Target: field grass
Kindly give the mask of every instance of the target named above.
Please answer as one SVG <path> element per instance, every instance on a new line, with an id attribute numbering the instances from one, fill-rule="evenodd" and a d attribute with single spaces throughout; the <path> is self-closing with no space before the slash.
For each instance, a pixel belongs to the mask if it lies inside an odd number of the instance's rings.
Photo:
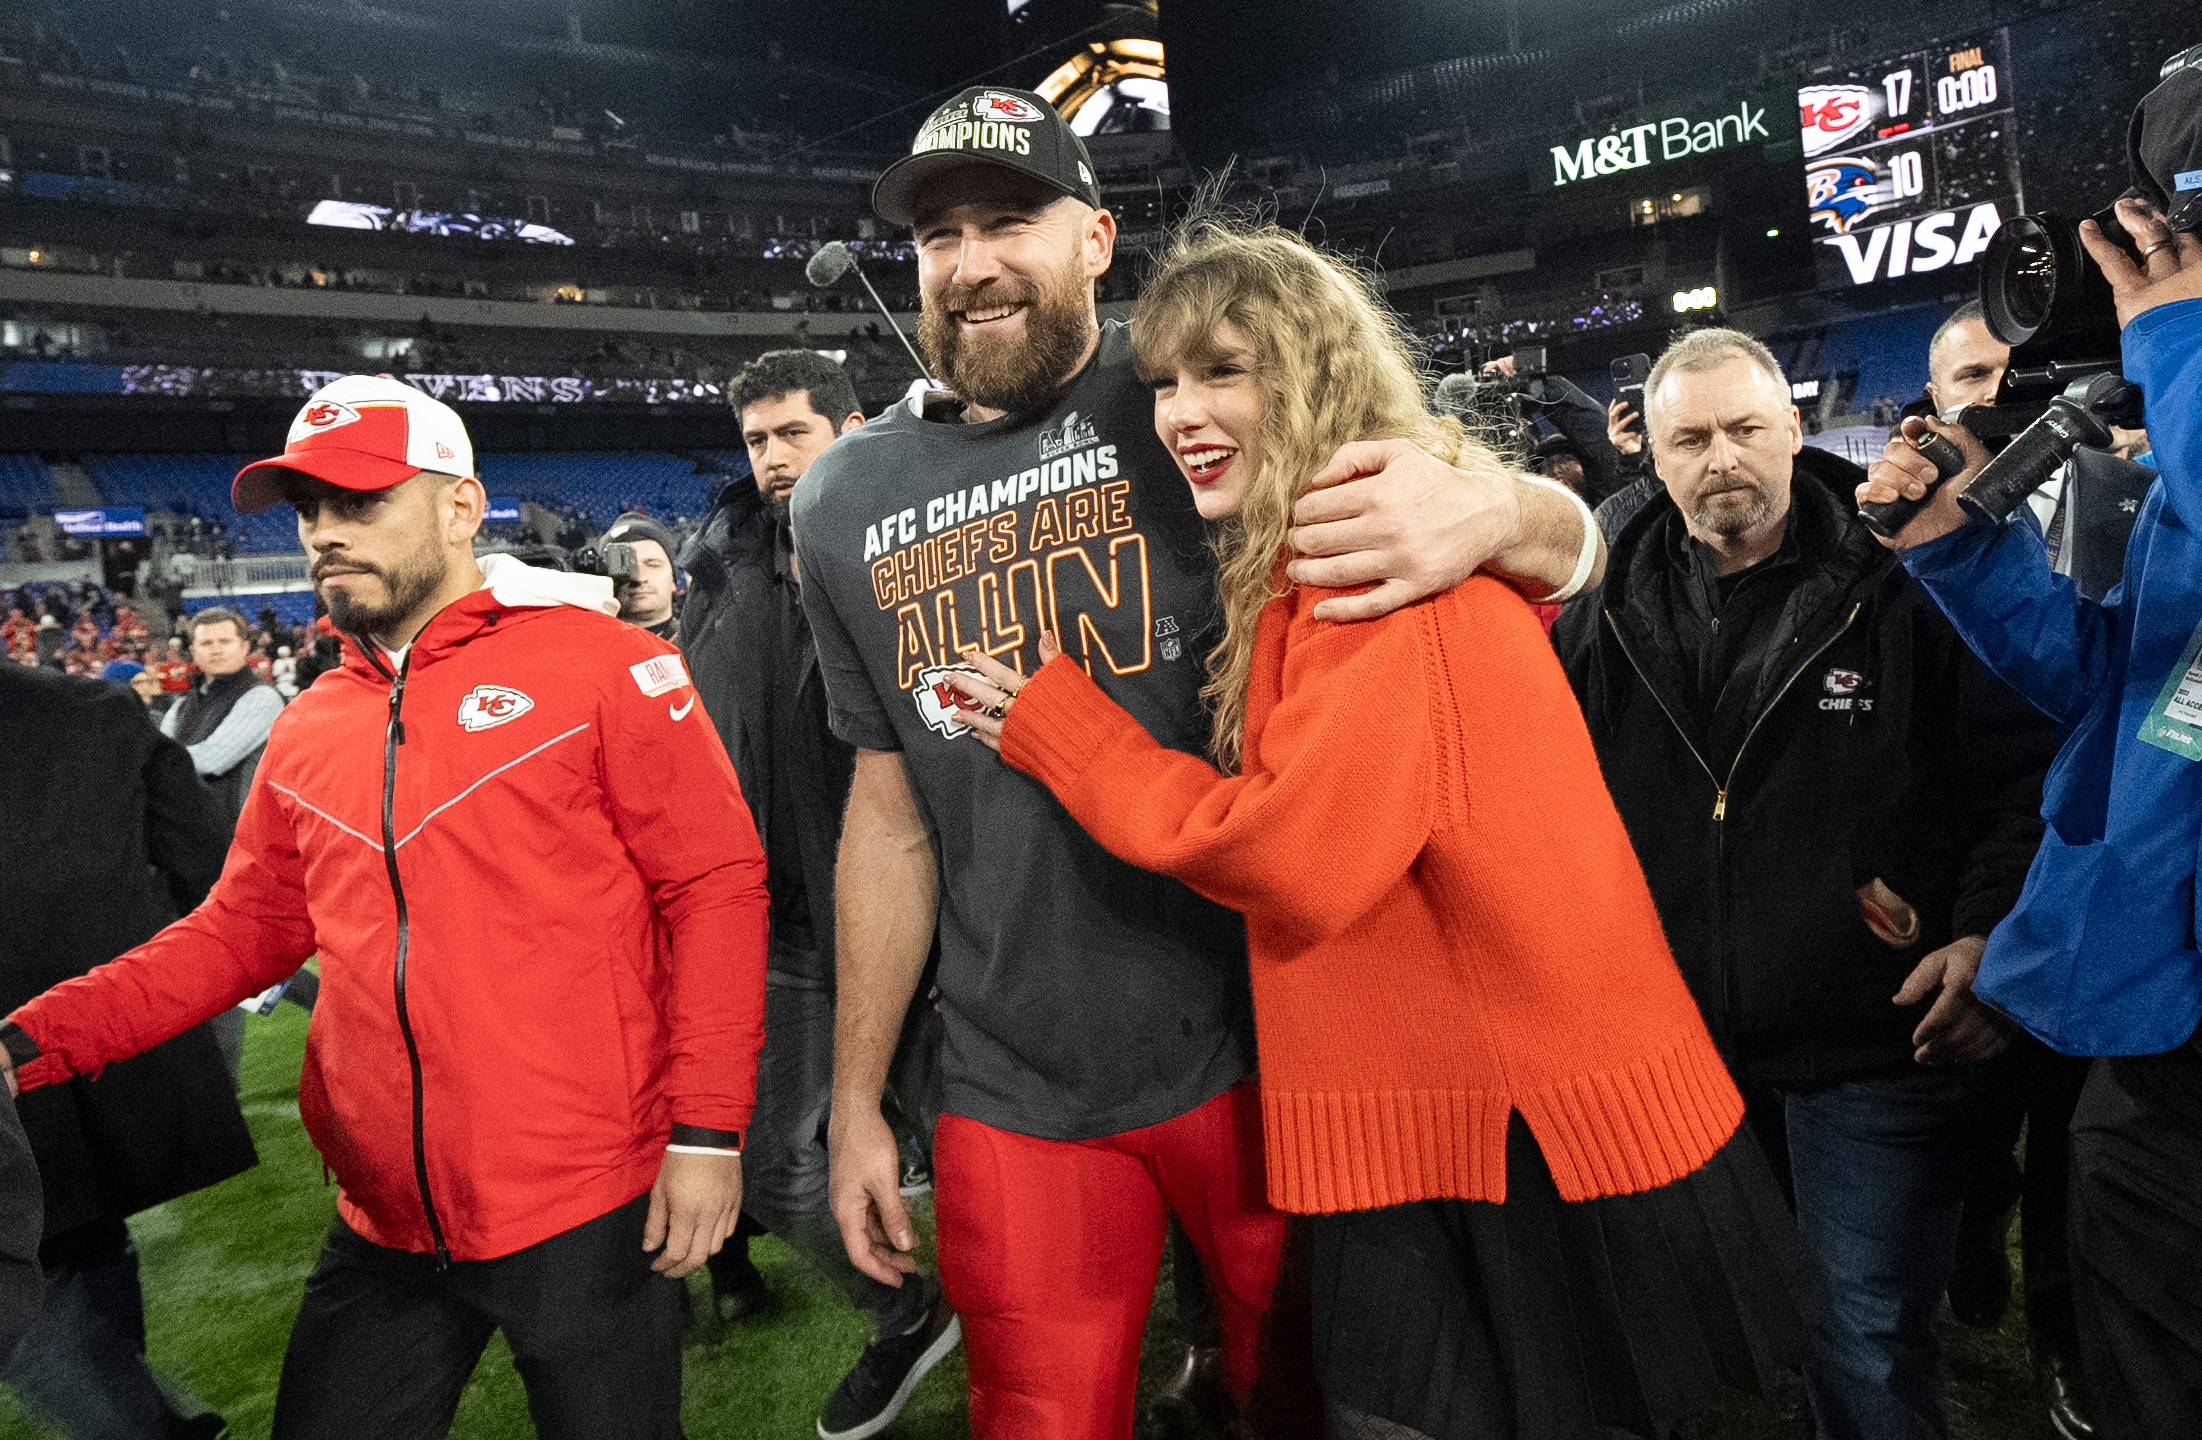
<path id="1" fill-rule="evenodd" d="M 260 1154 L 260 1166 L 226 1183 L 148 1212 L 132 1223 L 142 1260 L 152 1358 L 166 1375 L 227 1417 L 238 1440 L 262 1440 L 268 1433 L 283 1347 L 306 1275 L 334 1212 L 334 1194 L 298 1121 L 294 1092 L 305 1033 L 305 1015 L 289 1005 L 249 1023 L 241 1093 Z M 858 1316 L 768 1237 L 753 1251 L 776 1299 L 771 1310 L 686 1348 L 684 1417 L 689 1440 L 801 1440 L 812 1435 L 817 1408 L 861 1349 L 865 1334 Z M 2015 1318 L 1989 1336 L 1949 1326 L 1955 1440 L 2052 1440 L 2025 1379 L 2023 1324 Z M 468 1388 L 453 1433 L 464 1440 L 524 1440 L 531 1432 L 519 1383 L 501 1342 L 494 1342 Z M 959 1355 L 926 1379 L 891 1435 L 900 1440 L 967 1440 Z M 1693 1440 L 1792 1440 L 1803 1433 L 1792 1398 L 1740 1405 L 1697 1429 Z M 1160 1286 L 1147 1341 L 1146 1389 L 1165 1375 L 1177 1343 L 1167 1280 Z M 51 1440 L 50 1433 L 28 1419 L 0 1392 L 0 1440 Z M 921 1228 L 930 1231 L 930 1206 L 921 1206 Z"/>

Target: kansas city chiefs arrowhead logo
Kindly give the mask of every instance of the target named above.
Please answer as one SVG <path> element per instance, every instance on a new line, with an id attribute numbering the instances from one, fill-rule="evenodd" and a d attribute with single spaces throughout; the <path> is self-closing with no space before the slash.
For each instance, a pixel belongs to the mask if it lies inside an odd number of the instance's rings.
<path id="1" fill-rule="evenodd" d="M 997 91 L 988 91 L 974 98 L 971 104 L 972 115 L 978 119 L 1030 124 L 1039 121 L 1043 114 L 1041 110 L 1023 98 Z"/>
<path id="2" fill-rule="evenodd" d="M 1837 668 L 1829 670 L 1823 679 L 1823 686 L 1827 693 L 1834 696 L 1846 696 L 1854 693 L 1865 684 L 1865 676 L 1853 670 Z"/>
<path id="3" fill-rule="evenodd" d="M 303 424 L 311 430 L 322 431 L 358 421 L 360 417 L 354 409 L 339 402 L 321 401 L 308 406 L 300 418 Z"/>
<path id="4" fill-rule="evenodd" d="M 533 700 L 518 690 L 496 685 L 479 685 L 460 701 L 457 718 L 463 729 L 472 733 L 495 727 L 516 719 L 533 708 Z"/>
<path id="5" fill-rule="evenodd" d="M 958 713 L 966 706 L 966 698 L 948 682 L 947 677 L 953 673 L 980 674 L 973 666 L 957 665 L 924 669 L 919 673 L 917 685 L 911 693 L 922 718 L 928 726 L 943 737 L 952 739 L 967 733 L 969 727 L 962 723 Z"/>

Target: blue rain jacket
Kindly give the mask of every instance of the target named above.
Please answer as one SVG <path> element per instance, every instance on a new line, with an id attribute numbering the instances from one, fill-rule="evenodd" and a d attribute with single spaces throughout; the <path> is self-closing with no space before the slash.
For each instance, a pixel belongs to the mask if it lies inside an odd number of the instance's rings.
<path id="1" fill-rule="evenodd" d="M 2040 538 L 2026 525 L 1970 526 L 1906 552 L 1902 559 L 1989 668 L 2068 730 L 2068 738 L 2044 784 L 2046 834 L 2016 908 L 1991 936 L 1976 992 L 2052 1047 L 2073 1055 L 2135 1055 L 2165 1052 L 2186 1043 L 2202 1019 L 2202 954 L 2198 954 L 2198 863 L 2202 863 L 2202 738 L 2154 717 L 2165 697 L 2193 666 L 2202 630 L 2202 299 L 2158 307 L 2136 318 L 2123 332 L 2124 372 L 2143 387 L 2159 479 L 2148 493 L 2128 547 L 2123 583 L 2097 604 L 2050 570 Z M 2202 667 L 2193 694 L 2202 701 Z"/>

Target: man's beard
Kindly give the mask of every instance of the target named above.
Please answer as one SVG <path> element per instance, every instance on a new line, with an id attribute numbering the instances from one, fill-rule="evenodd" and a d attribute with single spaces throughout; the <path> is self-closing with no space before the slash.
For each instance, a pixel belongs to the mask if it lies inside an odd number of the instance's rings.
<path id="1" fill-rule="evenodd" d="M 922 298 L 918 340 L 933 371 L 964 401 L 1016 415 L 1036 415 L 1049 410 L 1092 339 L 1093 330 L 1082 282 L 1033 287 L 1007 282 L 967 290 L 952 286 Z M 954 314 L 1004 304 L 1026 304 L 1023 339 L 966 337 Z"/>
<path id="2" fill-rule="evenodd" d="M 332 560 L 315 564 L 313 574 L 318 592 L 336 629 L 353 635 L 375 636 L 389 630 L 418 610 L 441 588 L 449 574 L 448 557 L 435 546 L 425 546 L 392 569 L 356 560 Z M 329 571 L 348 571 L 372 574 L 383 582 L 387 598 L 380 604 L 368 604 L 346 590 L 324 589 L 320 582 Z"/>
<path id="3" fill-rule="evenodd" d="M 1740 505 L 1730 502 L 1716 506 L 1710 501 L 1737 494 L 1735 490 L 1724 491 L 1718 496 L 1702 498 L 1690 520 L 1690 528 L 1698 533 L 1732 540 L 1751 534 L 1766 525 L 1774 516 L 1774 501 L 1765 490 L 1754 485 L 1749 488 L 1747 501 Z"/>

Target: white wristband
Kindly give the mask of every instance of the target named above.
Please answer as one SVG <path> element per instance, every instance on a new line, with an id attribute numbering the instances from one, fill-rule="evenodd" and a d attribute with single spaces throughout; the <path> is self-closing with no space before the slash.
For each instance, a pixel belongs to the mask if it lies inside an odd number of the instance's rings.
<path id="1" fill-rule="evenodd" d="M 667 1153 L 675 1154 L 725 1156 L 739 1158 L 743 1153 L 740 1149 L 679 1144 L 668 1144 L 666 1148 Z"/>
<path id="2" fill-rule="evenodd" d="M 1593 511 L 1571 488 L 1547 478 L 1523 473 L 1518 476 L 1522 481 L 1554 491 L 1566 497 L 1578 512 L 1583 529 L 1582 545 L 1572 574 L 1560 588 L 1533 604 L 1560 604 L 1574 598 L 1585 586 L 1596 564 L 1599 547 L 1600 534 Z"/>

